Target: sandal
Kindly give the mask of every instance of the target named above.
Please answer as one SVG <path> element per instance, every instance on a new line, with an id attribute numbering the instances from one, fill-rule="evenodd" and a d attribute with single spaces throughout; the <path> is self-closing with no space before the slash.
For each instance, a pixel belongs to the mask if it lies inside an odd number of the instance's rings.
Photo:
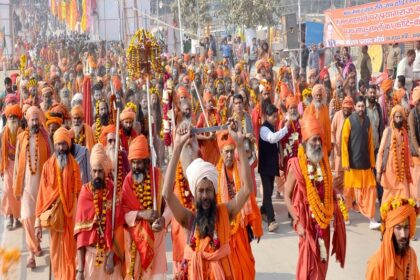
<path id="1" fill-rule="evenodd" d="M 33 254 L 37 257 L 42 257 L 44 255 L 43 251 L 40 246 L 36 249 L 38 250 Z"/>
<path id="2" fill-rule="evenodd" d="M 27 263 L 26 267 L 32 269 L 34 269 L 36 266 L 35 258 L 29 258 L 27 262 Z"/>

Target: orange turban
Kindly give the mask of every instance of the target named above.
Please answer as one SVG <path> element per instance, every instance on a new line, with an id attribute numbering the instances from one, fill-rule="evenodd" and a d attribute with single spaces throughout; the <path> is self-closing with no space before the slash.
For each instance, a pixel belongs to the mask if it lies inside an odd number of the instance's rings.
<path id="1" fill-rule="evenodd" d="M 83 118 L 84 116 L 83 107 L 81 105 L 78 105 L 74 106 L 71 110 L 71 115 L 72 117 L 76 117 Z"/>
<path id="2" fill-rule="evenodd" d="M 44 85 L 44 86 L 41 90 L 41 94 L 51 93 L 51 94 L 53 93 L 53 89 L 48 85 Z"/>
<path id="3" fill-rule="evenodd" d="M 403 98 L 405 95 L 405 90 L 403 89 L 398 89 L 396 92 L 395 91 L 393 96 L 396 103 L 400 103 Z"/>
<path id="4" fill-rule="evenodd" d="M 107 126 L 106 126 L 102 128 L 101 134 L 99 140 L 102 145 L 105 146 L 107 145 L 107 135 L 110 133 L 116 133 L 116 126 L 112 124 Z"/>
<path id="5" fill-rule="evenodd" d="M 48 118 L 47 116 L 47 121 L 46 123 L 47 127 L 51 124 L 55 123 L 59 125 L 60 126 L 62 125 L 63 121 L 60 117 L 53 117 L 49 116 Z"/>
<path id="6" fill-rule="evenodd" d="M 219 150 L 221 153 L 225 146 L 232 145 L 236 148 L 236 144 L 232 137 L 230 135 L 228 131 L 221 131 L 217 133 L 217 142 Z"/>
<path id="7" fill-rule="evenodd" d="M 112 83 L 114 87 L 115 90 L 117 91 L 121 91 L 122 87 L 122 85 L 121 80 L 117 77 L 119 76 L 113 76 L 112 79 Z"/>
<path id="8" fill-rule="evenodd" d="M 306 141 L 310 138 L 317 135 L 322 137 L 323 136 L 322 129 L 319 122 L 316 118 L 311 117 L 307 117 L 303 118 L 301 124 L 302 142 Z"/>
<path id="9" fill-rule="evenodd" d="M 326 95 L 325 87 L 324 86 L 320 84 L 317 84 L 313 87 L 312 92 L 312 96 L 313 96 L 319 92 L 320 90 L 321 92 L 323 97 L 327 96 Z"/>
<path id="10" fill-rule="evenodd" d="M 104 171 L 105 175 L 109 174 L 111 172 L 112 168 L 112 163 L 105 150 L 104 147 L 101 143 L 96 143 L 93 147 L 90 154 L 90 166 L 92 166 L 101 165 Z"/>
<path id="11" fill-rule="evenodd" d="M 13 104 L 15 105 L 10 105 L 6 106 L 5 110 L 5 114 L 6 118 L 9 118 L 11 116 L 15 116 L 19 119 L 23 118 L 22 117 L 22 111 L 19 105 L 17 104 Z"/>
<path id="12" fill-rule="evenodd" d="M 70 119 L 69 113 L 66 107 L 61 103 L 57 103 L 53 105 L 49 111 L 52 113 L 59 114 L 61 114 L 62 118 L 66 119 Z"/>
<path id="13" fill-rule="evenodd" d="M 408 239 L 410 240 L 415 235 L 417 210 L 418 210 L 413 199 L 403 199 L 395 197 L 382 204 L 381 209 L 382 225 L 381 229 L 382 233 L 382 242 L 380 248 L 381 255 L 383 256 L 381 266 L 384 270 L 382 274 L 386 277 L 383 279 L 395 279 L 396 274 L 395 253 L 392 239 L 394 232 L 394 227 L 408 219 L 409 221 L 409 230 Z"/>
<path id="14" fill-rule="evenodd" d="M 282 100 L 286 99 L 288 96 L 292 94 L 287 84 L 282 82 L 281 85 L 280 89 L 281 99 Z"/>
<path id="15" fill-rule="evenodd" d="M 135 121 L 134 120 L 136 116 L 136 113 L 129 107 L 125 108 L 121 113 L 120 116 L 120 120 L 123 121 L 128 119 L 129 120 Z"/>
<path id="16" fill-rule="evenodd" d="M 412 100 L 415 105 L 420 99 L 420 86 L 418 86 L 414 88 L 413 91 Z"/>
<path id="17" fill-rule="evenodd" d="M 383 93 L 387 93 L 388 91 L 392 89 L 393 85 L 393 81 L 391 79 L 387 79 L 383 81 L 381 85 L 381 90 L 382 88 Z"/>
<path id="18" fill-rule="evenodd" d="M 399 106 L 398 104 L 394 106 L 391 111 L 390 118 L 391 127 L 394 127 L 394 123 L 393 120 L 394 116 L 397 112 L 401 113 L 403 118 L 405 119 L 406 117 L 405 113 L 405 109 L 400 105 Z"/>
<path id="19" fill-rule="evenodd" d="M 346 96 L 343 101 L 342 106 L 342 107 L 346 108 L 350 108 L 352 109 L 354 108 L 354 104 L 353 100 L 350 96 Z"/>
<path id="20" fill-rule="evenodd" d="M 189 99 L 191 99 L 191 96 L 186 87 L 182 86 L 179 86 L 176 92 L 177 92 L 177 96 L 179 100 L 182 97 Z"/>
<path id="21" fill-rule="evenodd" d="M 70 148 L 71 142 L 71 138 L 69 132 L 66 128 L 62 127 L 59 127 L 55 132 L 53 138 L 53 143 L 56 144 L 64 141 L 65 142 L 67 143 Z"/>
<path id="22" fill-rule="evenodd" d="M 213 101 L 214 103 L 214 98 L 211 92 L 210 91 L 206 91 L 204 94 L 203 99 L 204 102 Z"/>
<path id="23" fill-rule="evenodd" d="M 140 135 L 133 139 L 129 147 L 128 160 L 133 161 L 131 160 L 143 159 L 147 159 L 151 156 L 150 155 L 149 149 L 146 137 L 144 135 Z"/>
<path id="24" fill-rule="evenodd" d="M 291 95 L 287 97 L 286 102 L 286 109 L 287 109 L 291 106 L 296 106 L 297 108 L 298 104 L 298 99 L 294 96 Z"/>
<path id="25" fill-rule="evenodd" d="M 36 118 L 40 120 L 41 118 L 42 113 L 40 109 L 36 106 L 32 106 L 27 110 L 26 115 L 26 117 L 29 122 L 32 118 Z"/>

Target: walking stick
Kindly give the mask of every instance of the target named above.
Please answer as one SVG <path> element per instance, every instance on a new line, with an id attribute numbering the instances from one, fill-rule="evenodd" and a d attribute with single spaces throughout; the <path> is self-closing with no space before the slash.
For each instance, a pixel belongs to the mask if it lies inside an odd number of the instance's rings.
<path id="1" fill-rule="evenodd" d="M 115 143 L 114 162 L 114 184 L 113 188 L 112 207 L 112 238 L 114 237 L 115 219 L 116 198 L 117 193 L 118 175 L 118 163 L 119 143 L 119 138 L 120 114 L 120 110 L 117 106 L 116 126 L 116 139 Z"/>
<path id="2" fill-rule="evenodd" d="M 151 112 L 151 103 L 149 89 L 149 76 L 147 75 L 146 79 L 147 103 L 148 111 L 148 115 L 149 143 L 151 154 L 151 160 L 152 168 L 151 175 L 153 190 L 153 210 L 157 211 L 157 204 L 156 206 L 157 201 L 156 186 L 156 182 L 155 178 L 154 169 L 156 165 L 156 155 L 153 143 L 153 139 L 152 122 L 151 117 L 152 119 Z"/>

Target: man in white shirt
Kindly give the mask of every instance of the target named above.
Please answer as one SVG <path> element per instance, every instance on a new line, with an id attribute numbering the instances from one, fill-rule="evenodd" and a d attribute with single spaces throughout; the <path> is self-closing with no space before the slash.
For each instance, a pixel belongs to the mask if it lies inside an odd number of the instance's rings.
<path id="1" fill-rule="evenodd" d="M 411 49 L 407 51 L 406 57 L 403 58 L 398 64 L 396 77 L 400 76 L 404 76 L 405 77 L 406 85 L 406 90 L 410 93 L 413 86 L 413 63 L 415 59 L 416 55 L 415 49 Z M 398 90 L 398 80 L 396 79 L 394 83 L 394 89 Z"/>
<path id="2" fill-rule="evenodd" d="M 419 82 L 420 80 L 420 40 L 417 40 L 415 46 L 415 55 L 416 53 L 415 59 L 413 65 L 413 82 Z"/>

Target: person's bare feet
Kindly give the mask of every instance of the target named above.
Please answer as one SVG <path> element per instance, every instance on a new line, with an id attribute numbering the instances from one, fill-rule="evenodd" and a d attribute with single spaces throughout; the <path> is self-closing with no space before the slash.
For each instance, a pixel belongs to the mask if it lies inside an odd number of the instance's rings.
<path id="1" fill-rule="evenodd" d="M 32 269 L 34 269 L 36 266 L 36 262 L 34 257 L 29 257 L 27 261 L 27 263 L 26 267 Z"/>

